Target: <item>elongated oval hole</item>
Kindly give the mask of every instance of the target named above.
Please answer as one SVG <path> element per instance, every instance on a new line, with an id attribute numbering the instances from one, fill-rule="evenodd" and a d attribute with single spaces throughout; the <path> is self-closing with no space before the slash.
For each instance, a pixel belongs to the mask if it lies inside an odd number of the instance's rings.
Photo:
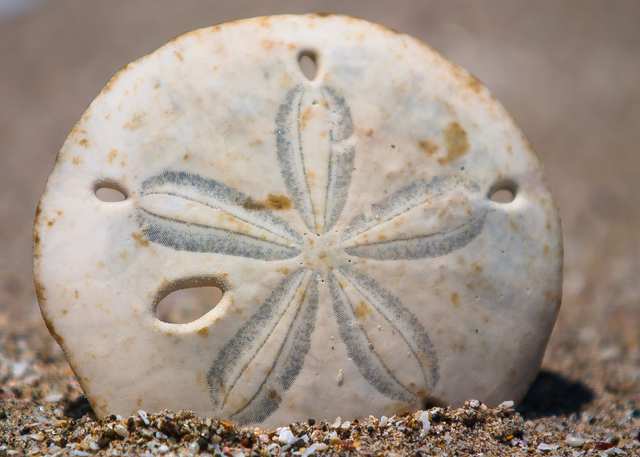
<path id="1" fill-rule="evenodd" d="M 174 284 L 161 293 L 155 307 L 155 315 L 158 320 L 168 323 L 179 324 L 186 324 L 195 321 L 204 315 L 216 306 L 222 298 L 224 292 L 220 285 L 214 280 L 194 280 Z"/>
<path id="2" fill-rule="evenodd" d="M 305 50 L 300 52 L 298 56 L 298 64 L 301 71 L 307 79 L 311 81 L 315 79 L 317 75 L 318 69 L 318 63 L 317 54 L 313 51 L 309 50 Z"/>
<path id="3" fill-rule="evenodd" d="M 504 180 L 494 184 L 489 192 L 489 197 L 493 202 L 501 204 L 505 204 L 510 203 L 515 199 L 517 192 L 517 186 L 514 181 L 508 180 Z"/>
<path id="4" fill-rule="evenodd" d="M 97 183 L 94 187 L 94 192 L 97 198 L 101 201 L 109 203 L 125 201 L 127 198 L 127 193 L 122 186 L 114 182 L 110 181 L 104 181 Z"/>

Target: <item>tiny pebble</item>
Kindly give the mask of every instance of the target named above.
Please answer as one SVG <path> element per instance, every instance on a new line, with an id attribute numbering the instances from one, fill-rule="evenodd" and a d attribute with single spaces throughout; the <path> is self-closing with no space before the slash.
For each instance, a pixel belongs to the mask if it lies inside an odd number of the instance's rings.
<path id="1" fill-rule="evenodd" d="M 143 410 L 138 410 L 137 413 L 140 418 L 144 423 L 145 425 L 149 425 L 150 424 L 147 413 Z"/>
<path id="2" fill-rule="evenodd" d="M 278 429 L 278 441 L 283 444 L 291 444 L 295 442 L 296 438 L 288 427 L 283 427 Z"/>
<path id="3" fill-rule="evenodd" d="M 545 452 L 553 451 L 559 448 L 559 445 L 555 444 L 550 444 L 542 442 L 537 446 L 537 450 Z"/>
<path id="4" fill-rule="evenodd" d="M 129 433 L 126 427 L 122 424 L 115 424 L 114 429 L 115 433 L 119 435 L 120 437 L 125 438 L 129 436 Z"/>
<path id="5" fill-rule="evenodd" d="M 316 452 L 320 451 L 320 452 L 325 450 L 329 447 L 324 443 L 314 443 L 306 449 L 302 455 L 302 457 L 308 457 L 315 454 Z"/>
<path id="6" fill-rule="evenodd" d="M 331 425 L 332 428 L 339 428 L 342 422 L 342 421 L 341 417 L 337 417 L 333 423 Z"/>
<path id="7" fill-rule="evenodd" d="M 514 404 L 514 401 L 510 400 L 502 402 L 498 406 L 498 408 L 503 409 L 509 409 L 513 408 Z"/>
<path id="8" fill-rule="evenodd" d="M 580 435 L 574 434 L 569 434 L 568 436 L 567 434 L 565 441 L 569 446 L 574 447 L 579 447 L 583 446 L 586 440 L 582 437 Z"/>
<path id="9" fill-rule="evenodd" d="M 422 428 L 424 433 L 429 433 L 429 432 L 431 428 L 431 424 L 429 419 L 429 415 L 426 411 L 422 411 L 419 416 L 419 419 L 422 423 Z"/>
<path id="10" fill-rule="evenodd" d="M 163 444 L 157 448 L 158 452 L 163 454 L 169 451 L 169 447 L 167 445 Z"/>
<path id="11" fill-rule="evenodd" d="M 387 425 L 388 421 L 388 417 L 386 416 L 381 416 L 379 423 L 380 426 L 383 427 Z"/>
<path id="12" fill-rule="evenodd" d="M 63 397 L 62 393 L 56 392 L 50 392 L 44 399 L 46 402 L 53 403 L 60 401 Z"/>
<path id="13" fill-rule="evenodd" d="M 14 377 L 17 378 L 21 378 L 26 372 L 29 366 L 29 363 L 25 361 L 21 361 L 13 363 L 12 368 L 12 372 Z"/>

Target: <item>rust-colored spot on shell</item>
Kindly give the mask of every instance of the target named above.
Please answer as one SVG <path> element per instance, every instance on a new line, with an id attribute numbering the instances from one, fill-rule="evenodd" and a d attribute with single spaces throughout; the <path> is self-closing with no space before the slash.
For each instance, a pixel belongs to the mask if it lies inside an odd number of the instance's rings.
<path id="1" fill-rule="evenodd" d="M 450 297 L 451 301 L 452 304 L 457 307 L 460 304 L 459 295 L 457 292 L 453 292 Z"/>
<path id="2" fill-rule="evenodd" d="M 184 58 L 181 52 L 179 51 L 174 51 L 174 53 L 177 59 L 181 61 L 184 61 Z"/>
<path id="3" fill-rule="evenodd" d="M 74 290 L 74 297 L 75 299 L 79 299 L 79 292 L 76 288 L 76 290 Z"/>
<path id="4" fill-rule="evenodd" d="M 438 161 L 442 166 L 457 159 L 463 155 L 468 151 L 469 145 L 466 131 L 462 127 L 459 123 L 454 121 L 447 126 L 444 132 L 444 138 L 447 151 L 447 155 L 443 158 L 439 159 Z"/>
<path id="5" fill-rule="evenodd" d="M 270 18 L 267 16 L 263 16 L 258 19 L 258 25 L 264 28 L 270 28 L 271 24 Z"/>
<path id="6" fill-rule="evenodd" d="M 34 225 L 37 225 L 38 221 L 39 218 L 42 212 L 41 205 L 40 201 L 36 207 L 34 221 Z"/>
<path id="7" fill-rule="evenodd" d="M 145 115 L 144 113 L 137 113 L 133 115 L 131 119 L 124 124 L 123 127 L 130 130 L 135 130 L 141 127 L 144 121 Z"/>
<path id="8" fill-rule="evenodd" d="M 135 241 L 138 246 L 144 247 L 148 247 L 149 245 L 149 241 L 145 238 L 144 237 L 142 233 L 138 232 L 133 232 L 131 236 Z"/>
<path id="9" fill-rule="evenodd" d="M 467 85 L 470 89 L 476 93 L 480 93 L 482 89 L 483 85 L 481 81 L 478 78 L 471 74 L 469 74 L 468 77 L 467 81 Z"/>
<path id="10" fill-rule="evenodd" d="M 303 130 L 305 129 L 307 125 L 313 114 L 313 111 L 311 106 L 307 106 L 304 110 L 300 117 L 300 129 Z"/>
<path id="11" fill-rule="evenodd" d="M 45 324 L 49 332 L 59 345 L 63 346 L 64 344 L 64 338 L 56 331 L 55 327 L 52 322 L 48 319 L 44 317 Z M 66 350 L 65 353 L 66 355 Z"/>
<path id="12" fill-rule="evenodd" d="M 79 156 L 74 156 L 72 159 L 72 163 L 77 166 L 81 164 L 82 160 Z"/>
<path id="13" fill-rule="evenodd" d="M 88 148 L 89 146 L 89 140 L 85 138 L 83 138 L 78 141 L 78 143 L 83 147 Z"/>
<path id="14" fill-rule="evenodd" d="M 419 140 L 418 145 L 423 152 L 429 156 L 430 156 L 434 155 L 437 151 L 438 147 L 435 143 L 427 139 L 423 140 Z"/>
<path id="15" fill-rule="evenodd" d="M 267 50 L 271 50 L 274 46 L 275 45 L 274 41 L 266 39 L 264 39 L 261 41 L 261 45 L 263 49 Z"/>
<path id="16" fill-rule="evenodd" d="M 46 290 L 43 284 L 36 278 L 35 280 L 34 278 L 34 287 L 37 299 L 41 306 L 46 301 L 46 297 L 45 292 Z"/>
<path id="17" fill-rule="evenodd" d="M 277 269 L 278 272 L 284 275 L 288 275 L 290 273 L 290 269 L 286 267 L 282 267 Z"/>
<path id="18" fill-rule="evenodd" d="M 108 152 L 107 162 L 111 164 L 116 157 L 117 157 L 118 153 L 117 149 L 111 149 L 109 153 Z"/>
<path id="19" fill-rule="evenodd" d="M 359 319 L 363 319 L 367 317 L 371 312 L 368 305 L 363 301 L 360 301 L 356 307 L 355 306 L 354 312 L 355 316 Z"/>
<path id="20" fill-rule="evenodd" d="M 198 335 L 203 337 L 207 337 L 209 334 L 209 329 L 206 327 L 199 329 L 197 332 Z"/>
<path id="21" fill-rule="evenodd" d="M 269 194 L 266 200 L 262 201 L 255 200 L 250 198 L 246 199 L 243 203 L 243 208 L 251 210 L 264 210 L 268 209 L 273 210 L 286 210 L 292 208 L 292 202 L 286 195 Z"/>
<path id="22" fill-rule="evenodd" d="M 41 255 L 41 250 L 40 239 L 39 235 L 36 230 L 38 229 L 34 229 L 33 240 L 34 259 L 37 260 Z"/>
<path id="23" fill-rule="evenodd" d="M 550 252 L 550 248 L 548 244 L 545 244 L 543 248 L 543 252 L 545 256 L 548 256 Z"/>
<path id="24" fill-rule="evenodd" d="M 113 87 L 117 81 L 124 73 L 126 71 L 130 64 L 127 64 L 114 74 L 107 83 L 102 90 L 101 93 L 108 93 Z"/>

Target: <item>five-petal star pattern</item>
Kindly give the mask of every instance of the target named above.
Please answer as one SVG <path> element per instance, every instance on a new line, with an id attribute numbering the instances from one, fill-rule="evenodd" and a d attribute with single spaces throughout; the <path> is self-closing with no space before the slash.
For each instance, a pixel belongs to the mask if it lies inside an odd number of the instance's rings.
<path id="1" fill-rule="evenodd" d="M 301 371 L 310 348 L 321 298 L 319 288 L 326 287 L 339 333 L 349 356 L 364 379 L 383 395 L 393 400 L 412 403 L 434 388 L 439 378 L 437 353 L 422 323 L 395 295 L 357 266 L 356 257 L 378 261 L 412 260 L 443 256 L 467 245 L 481 232 L 486 218 L 486 206 L 472 204 L 459 223 L 443 230 L 421 234 L 402 234 L 402 224 L 396 234 L 372 241 L 366 236 L 402 216 L 410 216 L 436 199 L 457 191 L 477 195 L 480 187 L 464 175 L 455 174 L 414 181 L 377 202 L 349 222 L 337 234 L 334 229 L 348 200 L 356 153 L 356 141 L 350 108 L 342 95 L 329 86 L 311 87 L 301 84 L 289 90 L 276 115 L 275 124 L 276 151 L 282 179 L 295 209 L 306 227 L 305 233 L 299 233 L 269 208 L 257 204 L 251 197 L 216 180 L 186 171 L 168 170 L 143 181 L 137 219 L 146 237 L 151 241 L 176 250 L 244 257 L 262 262 L 300 258 L 300 267 L 286 276 L 215 356 L 207 375 L 213 409 L 242 423 L 260 423 L 276 410 Z M 321 102 L 326 109 L 329 135 L 328 150 L 325 154 L 324 185 L 312 189 L 310 182 L 311 160 L 300 136 L 304 119 L 301 107 L 311 99 L 313 106 Z M 169 198 L 175 208 L 203 205 L 216 210 L 212 221 L 169 216 L 156 208 Z M 408 381 L 392 368 L 388 354 L 382 346 L 396 347 L 411 357 L 420 385 Z M 270 358 L 261 378 L 246 374 L 250 365 L 268 354 Z M 377 316 L 372 325 L 361 318 L 362 309 Z M 242 385 L 248 376 L 253 376 L 251 394 Z M 384 326 L 388 331 L 381 336 L 375 333 Z M 240 388 L 244 395 L 233 395 Z"/>

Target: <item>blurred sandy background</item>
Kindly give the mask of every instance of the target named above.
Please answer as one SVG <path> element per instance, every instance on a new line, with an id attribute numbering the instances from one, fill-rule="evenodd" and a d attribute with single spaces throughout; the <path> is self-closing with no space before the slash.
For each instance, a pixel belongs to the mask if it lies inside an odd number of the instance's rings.
<path id="1" fill-rule="evenodd" d="M 549 356 L 554 367 L 561 370 L 565 362 L 553 354 L 572 354 L 593 339 L 615 356 L 623 351 L 637 361 L 640 335 L 640 233 L 640 195 L 638 183 L 640 167 L 640 2 L 636 1 L 422 1 L 326 1 L 84 0 L 0 0 L 0 251 L 0 312 L 14 319 L 38 317 L 31 281 L 31 227 L 35 207 L 57 152 L 69 130 L 111 75 L 126 63 L 159 47 L 171 38 L 193 29 L 238 18 L 269 14 L 319 11 L 343 13 L 362 17 L 417 36 L 480 78 L 515 117 L 545 164 L 548 180 L 562 212 L 566 251 L 564 303 Z"/>

